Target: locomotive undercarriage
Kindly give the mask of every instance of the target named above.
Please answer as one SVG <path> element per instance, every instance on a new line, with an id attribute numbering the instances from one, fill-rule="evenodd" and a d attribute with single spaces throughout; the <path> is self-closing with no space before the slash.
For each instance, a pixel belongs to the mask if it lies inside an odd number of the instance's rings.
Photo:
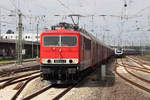
<path id="1" fill-rule="evenodd" d="M 54 64 L 52 65 L 41 65 L 40 69 L 41 71 L 41 76 L 44 80 L 48 80 L 49 81 L 53 84 L 56 84 L 54 83 L 59 84 L 74 83 L 78 81 L 80 77 L 79 78 L 79 73 L 80 75 L 78 68 L 79 70 L 79 65 L 75 64 L 70 65 L 62 64 L 61 65 L 59 64 L 54 65 Z"/>

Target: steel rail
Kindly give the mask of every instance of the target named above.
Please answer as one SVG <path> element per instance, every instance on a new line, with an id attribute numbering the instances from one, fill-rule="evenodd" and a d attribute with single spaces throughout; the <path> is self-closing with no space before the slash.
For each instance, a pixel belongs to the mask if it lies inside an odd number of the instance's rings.
<path id="1" fill-rule="evenodd" d="M 8 78 L 1 80 L 0 81 L 0 82 L 9 81 L 20 78 L 28 76 L 34 74 L 39 73 L 41 71 L 38 71 L 34 72 L 22 75 L 14 77 Z"/>
<path id="2" fill-rule="evenodd" d="M 126 67 L 130 69 L 136 70 L 146 73 L 150 74 L 150 71 L 144 70 L 142 69 L 144 68 L 136 68 L 134 65 L 134 67 L 126 64 L 127 66 Z M 124 66 L 120 64 L 119 64 L 117 65 Z"/>
<path id="3" fill-rule="evenodd" d="M 41 90 L 34 92 L 36 93 L 31 94 L 28 96 L 27 96 L 21 100 L 29 100 L 44 92 L 53 87 L 53 85 L 47 85 L 49 86 L 42 88 Z"/>
<path id="4" fill-rule="evenodd" d="M 78 82 L 73 84 L 73 85 L 70 86 L 62 92 L 52 99 L 53 100 L 59 100 L 61 98 L 73 88 L 77 85 L 83 81 L 90 75 L 96 71 L 95 69 L 95 71 L 91 73 L 91 71 L 86 73 L 84 76 L 84 77 L 81 78 Z"/>
<path id="5" fill-rule="evenodd" d="M 35 76 L 34 76 L 28 79 L 17 92 L 11 99 L 12 100 L 16 100 L 17 98 L 23 90 L 28 83 L 32 80 L 40 76 L 41 75 L 37 75 Z"/>
<path id="6" fill-rule="evenodd" d="M 121 59 L 124 69 L 129 73 L 129 74 L 137 78 L 137 79 L 141 79 L 140 80 L 150 84 L 150 80 L 148 80 L 137 75 L 129 71 Z M 129 68 L 129 67 L 128 66 L 128 68 Z"/>
<path id="7" fill-rule="evenodd" d="M 126 65 L 127 68 L 128 66 L 128 68 L 136 70 L 147 73 L 149 74 L 150 72 L 150 70 L 146 68 L 142 68 L 134 65 L 132 65 L 125 63 L 122 61 L 122 64 Z M 118 63 L 117 62 L 118 65 L 122 66 L 124 65 L 122 65 Z M 127 58 L 127 60 L 128 60 L 128 59 Z"/>
<path id="8" fill-rule="evenodd" d="M 52 99 L 53 100 L 58 100 L 71 90 L 73 88 L 87 77 L 88 76 L 81 78 L 78 82 L 73 84 L 73 85 L 70 86 L 62 92 Z M 49 86 L 45 88 L 43 88 L 43 89 L 36 92 L 24 98 L 23 99 L 23 100 L 27 100 L 31 99 L 44 92 L 50 88 L 55 86 L 55 84 Z M 90 71 L 89 73 L 91 74 Z M 87 73 L 86 72 L 86 74 L 87 74 Z"/>
<path id="9" fill-rule="evenodd" d="M 13 73 L 25 72 L 26 71 L 39 70 L 40 66 L 38 65 L 34 65 L 36 66 L 32 66 L 23 68 L 14 69 L 1 72 L 0 71 L 0 76 L 2 76 L 2 77 L 10 75 L 11 73 L 15 74 Z"/>
<path id="10" fill-rule="evenodd" d="M 0 63 L 0 67 L 4 65 L 15 64 L 17 62 L 11 62 L 7 63 Z M 37 61 L 34 59 L 32 60 L 22 61 L 25 62 Z"/>
<path id="11" fill-rule="evenodd" d="M 149 70 L 150 72 L 150 70 L 146 68 L 142 68 L 134 65 L 127 64 L 125 65 L 129 66 L 133 68 L 137 68 L 145 70 Z"/>
<path id="12" fill-rule="evenodd" d="M 28 77 L 26 76 L 23 77 L 27 77 L 28 78 L 24 78 L 19 80 L 13 81 L 16 79 L 12 79 L 1 85 L 0 84 L 0 89 L 2 89 L 6 87 L 7 86 L 11 86 L 9 85 L 15 84 L 19 82 L 21 82 L 29 79 L 35 76 Z M 39 73 L 38 71 L 37 73 Z M 35 72 L 34 74 L 36 74 Z M 28 76 L 29 76 L 29 75 L 28 74 Z M 21 78 L 22 78 L 22 77 L 21 76 Z M 18 79 L 18 78 L 17 77 L 17 79 Z"/>
<path id="13" fill-rule="evenodd" d="M 67 93 L 79 83 L 75 83 L 77 84 L 72 84 L 74 85 L 70 86 L 62 92 L 52 99 L 53 100 L 58 100 L 62 97 Z"/>
<path id="14" fill-rule="evenodd" d="M 141 58 L 137 56 L 138 59 L 144 64 L 150 65 L 150 63 L 149 59 L 144 57 L 142 58 Z"/>
<path id="15" fill-rule="evenodd" d="M 125 57 L 128 59 L 129 59 L 138 64 L 144 68 L 150 70 L 149 68 L 145 67 L 143 63 L 140 61 L 134 60 L 136 59 L 129 57 Z"/>
<path id="16" fill-rule="evenodd" d="M 120 74 L 117 70 L 118 66 L 119 67 L 118 65 L 115 69 L 115 73 L 120 77 L 129 83 L 147 92 L 150 93 L 150 89 L 147 88 L 139 84 L 132 81 Z"/>

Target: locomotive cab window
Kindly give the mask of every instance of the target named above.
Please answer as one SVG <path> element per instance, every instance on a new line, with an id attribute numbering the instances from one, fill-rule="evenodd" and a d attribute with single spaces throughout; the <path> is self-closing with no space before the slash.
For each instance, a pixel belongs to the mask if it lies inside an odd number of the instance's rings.
<path id="1" fill-rule="evenodd" d="M 44 43 L 43 41 L 44 45 L 45 46 L 59 46 L 59 36 L 45 36 L 44 39 Z"/>
<path id="2" fill-rule="evenodd" d="M 76 46 L 77 44 L 77 37 L 75 36 L 61 36 L 61 46 Z"/>
<path id="3" fill-rule="evenodd" d="M 45 36 L 43 40 L 44 46 L 49 47 L 72 47 L 77 46 L 77 37 L 75 36 Z"/>

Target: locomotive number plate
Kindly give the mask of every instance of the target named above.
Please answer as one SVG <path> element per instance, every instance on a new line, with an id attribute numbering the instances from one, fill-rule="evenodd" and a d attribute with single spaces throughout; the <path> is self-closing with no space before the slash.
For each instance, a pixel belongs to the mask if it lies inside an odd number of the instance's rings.
<path id="1" fill-rule="evenodd" d="M 54 60 L 54 63 L 66 63 L 66 60 Z"/>

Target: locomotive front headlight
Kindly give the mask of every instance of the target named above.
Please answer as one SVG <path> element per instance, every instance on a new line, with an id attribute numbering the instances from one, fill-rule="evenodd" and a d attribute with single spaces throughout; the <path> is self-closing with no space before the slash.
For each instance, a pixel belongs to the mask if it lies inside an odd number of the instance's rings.
<path id="1" fill-rule="evenodd" d="M 73 59 L 73 63 L 77 64 L 78 63 L 78 59 Z"/>
<path id="2" fill-rule="evenodd" d="M 48 58 L 47 63 L 51 63 L 51 60 L 49 59 Z"/>
<path id="3" fill-rule="evenodd" d="M 47 63 L 47 59 L 42 59 L 42 63 L 45 64 Z"/>
<path id="4" fill-rule="evenodd" d="M 70 58 L 69 63 L 73 63 L 73 60 L 71 59 Z"/>

